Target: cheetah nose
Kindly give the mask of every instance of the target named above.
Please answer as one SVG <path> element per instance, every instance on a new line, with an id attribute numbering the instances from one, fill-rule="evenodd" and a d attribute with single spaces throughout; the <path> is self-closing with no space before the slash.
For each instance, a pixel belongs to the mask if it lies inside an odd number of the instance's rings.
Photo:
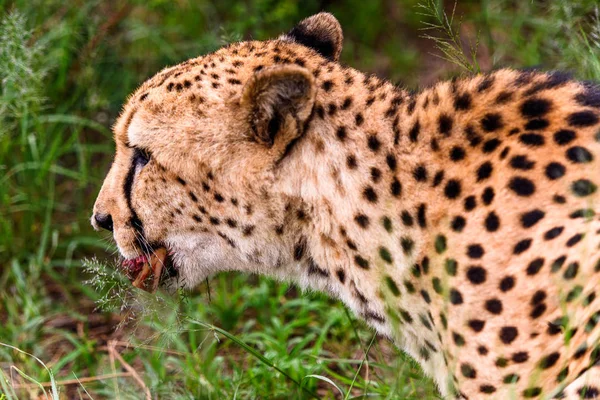
<path id="1" fill-rule="evenodd" d="M 97 226 L 104 229 L 112 232 L 113 230 L 113 222 L 112 218 L 110 214 L 96 213 L 93 218 Z"/>

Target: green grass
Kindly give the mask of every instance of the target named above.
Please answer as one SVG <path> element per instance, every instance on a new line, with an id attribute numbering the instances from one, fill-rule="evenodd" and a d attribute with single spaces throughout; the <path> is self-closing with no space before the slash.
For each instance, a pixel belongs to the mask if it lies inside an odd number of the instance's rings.
<path id="1" fill-rule="evenodd" d="M 88 221 L 92 205 L 114 151 L 110 128 L 129 92 L 161 68 L 213 50 L 232 40 L 275 37 L 302 18 L 325 8 L 338 16 L 346 34 L 343 62 L 415 88 L 464 71 L 509 66 L 572 70 L 579 78 L 600 80 L 600 22 L 595 0 L 560 2 L 489 0 L 458 2 L 453 21 L 445 20 L 443 9 L 451 16 L 453 5 L 430 0 L 424 10 L 416 0 L 346 1 L 335 2 L 282 0 L 168 2 L 164 0 L 116 2 L 81 0 L 74 7 L 57 0 L 0 0 L 0 289 L 0 399 L 28 398 L 31 392 L 59 398 L 143 398 L 145 388 L 158 398 L 347 398 L 367 396 L 408 399 L 436 398 L 434 386 L 413 362 L 355 318 L 338 302 L 260 277 L 228 274 L 215 277 L 192 293 L 171 297 L 134 294 L 120 276 L 96 263 L 83 261 L 94 255 L 110 261 L 114 248 L 109 237 L 91 231 Z M 478 43 L 472 55 L 468 43 Z"/>

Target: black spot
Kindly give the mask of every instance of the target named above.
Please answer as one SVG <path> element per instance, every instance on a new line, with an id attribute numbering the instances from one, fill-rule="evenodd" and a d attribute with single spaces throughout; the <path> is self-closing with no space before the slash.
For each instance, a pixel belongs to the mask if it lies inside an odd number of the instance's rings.
<path id="1" fill-rule="evenodd" d="M 418 223 L 421 228 L 425 228 L 427 226 L 426 217 L 426 205 L 425 203 L 421 203 L 418 208 L 417 213 L 417 219 Z"/>
<path id="2" fill-rule="evenodd" d="M 502 128 L 504 124 L 503 124 L 501 115 L 496 113 L 491 113 L 485 115 L 481 121 L 481 125 L 483 129 L 487 132 L 492 132 Z"/>
<path id="3" fill-rule="evenodd" d="M 525 101 L 521 106 L 520 110 L 522 114 L 525 118 L 531 119 L 543 116 L 548 113 L 551 107 L 551 102 L 545 99 L 539 98 L 532 98 Z"/>
<path id="4" fill-rule="evenodd" d="M 575 127 L 585 127 L 594 125 L 598 123 L 599 119 L 598 115 L 594 112 L 590 110 L 586 110 L 584 111 L 576 112 L 569 115 L 567 119 L 569 125 Z"/>
<path id="5" fill-rule="evenodd" d="M 498 217 L 494 212 L 490 212 L 486 218 L 484 223 L 487 231 L 492 232 L 498 230 L 500 223 L 500 221 Z"/>
<path id="6" fill-rule="evenodd" d="M 471 106 L 471 97 L 469 93 L 461 93 L 463 94 L 457 95 L 454 99 L 454 106 L 455 110 L 468 110 Z"/>
<path id="7" fill-rule="evenodd" d="M 499 287 L 502 292 L 506 292 L 514 288 L 515 284 L 515 280 L 513 276 L 505 276 L 501 281 Z"/>
<path id="8" fill-rule="evenodd" d="M 485 302 L 485 307 L 487 311 L 493 314 L 497 315 L 501 314 L 503 309 L 502 302 L 498 299 L 490 299 Z"/>
<path id="9" fill-rule="evenodd" d="M 575 245 L 581 241 L 585 234 L 579 233 L 577 234 L 576 234 L 567 240 L 566 245 L 567 247 L 571 247 Z"/>
<path id="10" fill-rule="evenodd" d="M 480 332 L 484 329 L 485 325 L 485 321 L 476 319 L 473 319 L 468 321 L 468 325 L 472 330 L 476 332 Z"/>
<path id="11" fill-rule="evenodd" d="M 378 201 L 378 197 L 377 194 L 374 189 L 370 186 L 367 186 L 363 191 L 363 197 L 368 201 L 372 203 L 376 203 Z"/>
<path id="12" fill-rule="evenodd" d="M 400 242 L 404 253 L 408 256 L 412 251 L 414 247 L 414 242 L 411 238 L 407 237 L 402 237 Z"/>
<path id="13" fill-rule="evenodd" d="M 400 296 L 400 291 L 396 283 L 390 276 L 386 276 L 386 279 L 385 277 L 386 284 L 391 293 L 396 297 Z"/>
<path id="14" fill-rule="evenodd" d="M 440 278 L 435 277 L 433 278 L 432 279 L 432 285 L 434 290 L 437 294 L 441 294 L 443 293 L 443 289 Z"/>
<path id="15" fill-rule="evenodd" d="M 218 202 L 221 203 L 225 201 L 224 197 L 219 193 L 215 193 L 214 195 L 214 199 Z"/>
<path id="16" fill-rule="evenodd" d="M 452 220 L 451 225 L 451 229 L 456 232 L 461 232 L 464 228 L 466 224 L 466 221 L 464 217 L 460 216 L 457 216 Z"/>
<path id="17" fill-rule="evenodd" d="M 455 162 L 462 160 L 465 158 L 465 152 L 463 148 L 458 146 L 455 146 L 451 149 L 450 154 L 450 159 Z"/>
<path id="18" fill-rule="evenodd" d="M 516 374 L 512 373 L 505 376 L 504 375 L 503 382 L 503 383 L 507 384 L 516 383 L 520 380 L 520 376 Z"/>
<path id="19" fill-rule="evenodd" d="M 533 182 L 527 178 L 523 177 L 515 176 L 510 181 L 508 187 L 519 196 L 527 197 L 532 195 L 535 191 L 535 186 Z"/>
<path id="20" fill-rule="evenodd" d="M 482 195 L 482 201 L 483 201 L 485 205 L 490 205 L 492 202 L 494 198 L 495 194 L 493 188 L 489 187 L 487 187 L 484 191 Z"/>
<path id="21" fill-rule="evenodd" d="M 552 199 L 553 201 L 554 202 L 558 204 L 564 204 L 566 203 L 566 199 L 565 197 L 561 195 L 555 194 Z"/>
<path id="22" fill-rule="evenodd" d="M 476 284 L 480 284 L 485 282 L 486 280 L 487 273 L 485 269 L 479 266 L 472 266 L 468 268 L 467 273 L 467 277 L 471 283 Z"/>
<path id="23" fill-rule="evenodd" d="M 517 255 L 522 253 L 529 249 L 532 243 L 532 239 L 527 238 L 529 239 L 524 239 L 520 241 L 514 246 L 513 250 L 513 254 Z"/>
<path id="24" fill-rule="evenodd" d="M 529 160 L 527 156 L 525 155 L 516 155 L 511 158 L 510 164 L 513 169 L 524 170 L 530 170 L 534 167 L 535 163 L 534 161 Z"/>
<path id="25" fill-rule="evenodd" d="M 455 199 L 460 196 L 461 190 L 461 182 L 455 179 L 452 179 L 447 182 L 444 191 L 445 196 L 450 199 Z"/>
<path id="26" fill-rule="evenodd" d="M 529 358 L 529 356 L 527 352 L 522 351 L 520 352 L 514 353 L 512 357 L 513 362 L 518 363 L 522 363 L 526 362 Z"/>
<path id="27" fill-rule="evenodd" d="M 533 387 L 525 389 L 522 393 L 524 398 L 531 398 L 539 396 L 542 392 L 542 389 L 539 387 Z M 514 362 L 514 358 L 513 356 L 513 360 Z"/>
<path id="28" fill-rule="evenodd" d="M 332 88 L 334 85 L 334 84 L 331 80 L 327 80 L 322 83 L 322 88 L 327 92 L 329 92 Z"/>
<path id="29" fill-rule="evenodd" d="M 586 148 L 579 146 L 573 146 L 566 151 L 566 156 L 571 162 L 576 163 L 588 163 L 593 161 L 593 155 Z"/>
<path id="30" fill-rule="evenodd" d="M 413 218 L 411 214 L 408 211 L 404 210 L 401 214 L 401 219 L 404 225 L 409 227 L 413 225 Z"/>
<path id="31" fill-rule="evenodd" d="M 549 121 L 545 119 L 533 119 L 529 121 L 528 121 L 525 126 L 525 130 L 541 130 L 547 128 L 549 125 Z"/>
<path id="32" fill-rule="evenodd" d="M 592 209 L 587 208 L 589 209 L 579 209 L 573 212 L 568 216 L 573 219 L 578 218 L 590 219 L 594 217 L 596 212 Z"/>
<path id="33" fill-rule="evenodd" d="M 344 271 L 340 269 L 339 268 L 336 272 L 336 276 L 337 276 L 339 281 L 343 284 L 345 283 L 346 276 Z"/>
<path id="34" fill-rule="evenodd" d="M 477 182 L 480 182 L 484 180 L 489 178 L 491 176 L 493 169 L 492 164 L 488 161 L 486 162 L 485 162 L 478 168 L 477 173 Z"/>
<path id="35" fill-rule="evenodd" d="M 485 153 L 490 153 L 494 151 L 501 143 L 500 139 L 494 138 L 489 140 L 488 140 L 484 143 L 482 151 Z"/>
<path id="36" fill-rule="evenodd" d="M 482 246 L 478 244 L 472 244 L 467 247 L 467 253 L 468 257 L 475 259 L 479 259 L 483 257 L 484 253 L 484 250 Z"/>
<path id="37" fill-rule="evenodd" d="M 497 104 L 503 104 L 509 101 L 513 96 L 513 92 L 503 91 L 499 93 L 496 98 L 495 101 Z"/>
<path id="38" fill-rule="evenodd" d="M 511 343 L 516 339 L 518 335 L 518 331 L 516 327 L 512 326 L 506 326 L 501 328 L 499 336 L 502 342 L 507 345 Z"/>
<path id="39" fill-rule="evenodd" d="M 443 181 L 444 177 L 444 172 L 442 169 L 435 174 L 432 185 L 434 187 L 436 187 Z"/>
<path id="40" fill-rule="evenodd" d="M 543 136 L 539 134 L 533 133 L 524 133 L 526 134 L 522 134 L 519 138 L 520 142 L 528 146 L 534 147 L 538 147 L 543 145 L 545 144 L 545 140 Z"/>
<path id="41" fill-rule="evenodd" d="M 363 269 L 369 269 L 369 262 L 365 259 L 362 257 L 358 255 L 357 254 L 354 258 L 356 265 Z"/>
<path id="42" fill-rule="evenodd" d="M 357 126 L 361 126 L 364 121 L 364 118 L 361 113 L 357 113 L 355 117 L 355 122 Z"/>
<path id="43" fill-rule="evenodd" d="M 414 179 L 419 182 L 423 182 L 427 180 L 427 172 L 426 168 L 422 165 L 420 165 L 414 169 L 413 174 Z"/>
<path id="44" fill-rule="evenodd" d="M 411 142 L 417 142 L 420 130 L 420 124 L 418 119 L 411 128 L 409 132 L 409 138 Z"/>
<path id="45" fill-rule="evenodd" d="M 486 91 L 491 88 L 495 79 L 495 77 L 491 75 L 487 75 L 483 79 L 479 84 L 477 88 L 477 91 L 481 93 Z"/>
<path id="46" fill-rule="evenodd" d="M 447 249 L 447 240 L 445 236 L 443 235 L 437 235 L 435 241 L 434 246 L 436 250 L 437 253 L 440 254 L 444 253 Z"/>
<path id="47" fill-rule="evenodd" d="M 469 211 L 473 210 L 476 206 L 476 200 L 475 196 L 469 196 L 465 198 L 464 203 L 464 207 L 465 211 Z"/>
<path id="48" fill-rule="evenodd" d="M 597 185 L 587 179 L 580 179 L 573 182 L 571 186 L 571 189 L 574 194 L 579 197 L 583 197 L 588 196 L 596 192 L 597 188 Z"/>
<path id="49" fill-rule="evenodd" d="M 500 357 L 496 359 L 495 365 L 500 368 L 504 368 L 508 365 L 508 361 L 507 359 L 503 357 Z"/>
<path id="50" fill-rule="evenodd" d="M 389 153 L 386 157 L 386 162 L 388 166 L 391 171 L 395 171 L 397 167 L 397 162 L 396 158 L 393 154 Z"/>
<path id="51" fill-rule="evenodd" d="M 402 188 L 401 184 L 396 177 L 394 177 L 390 186 L 390 190 L 391 194 L 395 197 L 399 197 L 401 194 Z"/>
<path id="52" fill-rule="evenodd" d="M 477 374 L 475 369 L 469 364 L 465 363 L 462 363 L 460 369 L 461 367 L 461 372 L 464 377 L 471 379 L 475 379 Z"/>
<path id="53" fill-rule="evenodd" d="M 458 333 L 453 331 L 452 333 L 452 337 L 455 344 L 460 347 L 464 346 L 465 342 L 465 340 L 463 336 Z"/>
<path id="54" fill-rule="evenodd" d="M 542 258 L 537 258 L 532 261 L 529 264 L 526 270 L 527 275 L 534 275 L 538 273 L 542 267 L 544 263 L 544 259 Z"/>
<path id="55" fill-rule="evenodd" d="M 566 171 L 566 168 L 561 164 L 556 162 L 552 162 L 546 166 L 545 173 L 548 179 L 553 180 L 559 179 L 560 178 L 565 175 Z"/>
<path id="56" fill-rule="evenodd" d="M 382 225 L 383 225 L 385 230 L 389 233 L 391 233 L 393 229 L 392 224 L 392 222 L 390 218 L 386 216 L 382 217 Z"/>
<path id="57" fill-rule="evenodd" d="M 461 293 L 457 290 L 453 288 L 450 291 L 449 296 L 450 302 L 455 305 L 459 305 L 463 303 L 463 298 Z"/>
<path id="58" fill-rule="evenodd" d="M 544 239 L 547 240 L 551 240 L 557 237 L 563 232 L 564 228 L 565 227 L 559 226 L 561 227 L 556 227 L 549 230 L 544 234 Z"/>
<path id="59" fill-rule="evenodd" d="M 521 225 L 525 228 L 529 228 L 533 226 L 539 222 L 545 215 L 543 211 L 538 209 L 534 209 L 521 215 L 520 219 L 521 221 Z"/>
<path id="60" fill-rule="evenodd" d="M 556 272 L 563 266 L 566 260 L 566 258 L 565 256 L 561 256 L 554 260 L 551 266 L 551 272 L 555 273 Z"/>
<path id="61" fill-rule="evenodd" d="M 560 383 L 564 381 L 567 377 L 569 373 L 569 368 L 567 365 L 565 368 L 561 369 L 557 375 L 557 377 L 556 379 L 558 383 Z M 554 397 L 559 399 L 564 397 L 560 395 L 562 392 L 560 392 Z"/>
<path id="62" fill-rule="evenodd" d="M 429 304 L 431 303 L 431 299 L 429 294 L 426 290 L 422 290 L 420 291 L 422 298 L 423 296 L 424 301 Z"/>
<path id="63" fill-rule="evenodd" d="M 543 303 L 541 303 L 534 307 L 533 308 L 529 314 L 529 315 L 531 318 L 532 319 L 536 319 L 540 317 L 545 313 L 547 308 L 545 304 Z"/>
<path id="64" fill-rule="evenodd" d="M 349 169 L 356 169 L 357 167 L 358 166 L 356 157 L 353 155 L 348 155 L 346 161 L 346 163 Z"/>
<path id="65" fill-rule="evenodd" d="M 344 142 L 347 136 L 346 128 L 344 126 L 340 126 L 337 130 L 336 132 L 336 136 L 340 141 Z"/>
<path id="66" fill-rule="evenodd" d="M 570 280 L 576 277 L 577 274 L 579 269 L 579 263 L 577 262 L 573 262 L 568 265 L 563 275 L 564 279 Z"/>
<path id="67" fill-rule="evenodd" d="M 458 265 L 457 261 L 451 258 L 449 258 L 445 260 L 445 269 L 448 275 L 451 276 L 456 276 L 457 272 Z"/>
<path id="68" fill-rule="evenodd" d="M 445 114 L 441 114 L 438 119 L 439 131 L 442 135 L 449 136 L 451 132 L 453 124 L 453 120 L 452 119 L 449 115 Z"/>
<path id="69" fill-rule="evenodd" d="M 352 104 L 352 99 L 351 97 L 346 97 L 344 100 L 343 104 L 342 102 L 342 110 L 347 110 Z"/>
<path id="70" fill-rule="evenodd" d="M 376 152 L 380 149 L 381 145 L 381 143 L 378 138 L 374 135 L 370 135 L 367 140 L 368 146 L 372 151 Z"/>
<path id="71" fill-rule="evenodd" d="M 560 357 L 560 353 L 556 352 L 554 352 L 546 356 L 541 359 L 538 365 L 539 368 L 543 369 L 547 369 L 555 365 L 558 360 Z"/>
<path id="72" fill-rule="evenodd" d="M 371 170 L 371 178 L 374 183 L 378 183 L 380 181 L 381 177 L 381 172 L 378 168 L 372 167 Z"/>
<path id="73" fill-rule="evenodd" d="M 575 139 L 576 138 L 576 134 L 574 131 L 570 130 L 563 129 L 558 131 L 554 134 L 554 138 L 555 142 L 559 145 L 565 145 L 569 143 Z"/>
<path id="74" fill-rule="evenodd" d="M 368 217 L 365 215 L 363 214 L 359 214 L 354 217 L 355 221 L 360 227 L 364 229 L 368 228 L 370 222 Z"/>

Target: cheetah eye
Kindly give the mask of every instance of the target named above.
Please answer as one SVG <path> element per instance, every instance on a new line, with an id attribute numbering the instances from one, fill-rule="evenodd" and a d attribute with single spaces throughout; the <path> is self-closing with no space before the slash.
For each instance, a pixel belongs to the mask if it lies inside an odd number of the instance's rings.
<path id="1" fill-rule="evenodd" d="M 135 149 L 134 147 L 133 164 L 137 171 L 138 170 L 145 166 L 150 160 L 151 156 L 149 152 L 147 150 L 138 148 L 136 147 Z"/>

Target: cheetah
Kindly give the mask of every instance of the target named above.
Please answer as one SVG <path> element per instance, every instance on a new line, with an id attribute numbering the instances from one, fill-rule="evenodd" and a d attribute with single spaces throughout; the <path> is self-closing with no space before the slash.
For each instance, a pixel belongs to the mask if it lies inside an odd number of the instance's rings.
<path id="1" fill-rule="evenodd" d="M 190 288 L 219 271 L 239 271 L 262 274 L 325 293 L 340 300 L 378 332 L 418 361 L 445 398 L 596 398 L 600 390 L 600 299 L 596 292 L 600 286 L 600 86 L 572 79 L 568 74 L 505 69 L 439 83 L 414 94 L 390 83 L 338 63 L 344 37 L 339 22 L 327 12 L 306 19 L 275 40 L 238 42 L 157 73 L 131 96 L 114 127 L 116 154 L 93 209 L 92 225 L 112 231 L 132 285 L 146 290 Z"/>

